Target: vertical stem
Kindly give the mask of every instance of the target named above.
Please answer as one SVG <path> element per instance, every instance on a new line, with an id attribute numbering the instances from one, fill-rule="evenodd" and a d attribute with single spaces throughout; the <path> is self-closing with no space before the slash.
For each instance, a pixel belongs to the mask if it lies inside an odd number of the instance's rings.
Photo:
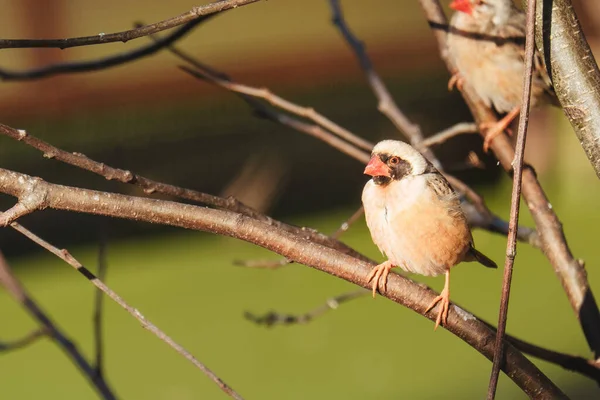
<path id="1" fill-rule="evenodd" d="M 511 207 L 505 264 L 498 325 L 494 349 L 494 356 L 492 370 L 489 383 L 487 400 L 494 400 L 501 367 L 504 357 L 504 341 L 507 319 L 508 307 L 514 262 L 516 255 L 518 221 L 522 183 L 523 162 L 529 116 L 533 60 L 535 48 L 535 17 L 536 1 L 530 0 L 527 7 L 527 17 L 525 51 L 525 60 L 523 92 L 518 129 L 517 141 L 513 163 L 513 186 L 511 202 Z"/>

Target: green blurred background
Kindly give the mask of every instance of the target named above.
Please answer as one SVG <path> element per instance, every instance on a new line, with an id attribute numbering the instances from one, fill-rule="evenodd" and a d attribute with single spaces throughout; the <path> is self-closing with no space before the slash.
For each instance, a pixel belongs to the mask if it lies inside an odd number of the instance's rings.
<path id="1" fill-rule="evenodd" d="M 244 311 L 301 313 L 318 306 L 328 298 L 354 289 L 353 285 L 301 265 L 294 265 L 276 270 L 247 269 L 233 265 L 233 260 L 277 257 L 249 244 L 201 233 L 47 210 L 21 219 L 22 223 L 58 246 L 64 247 L 93 271 L 97 264 L 99 235 L 108 235 L 108 285 L 248 399 L 375 399 L 484 398 L 491 365 L 487 359 L 442 329 L 434 333 L 431 321 L 380 297 L 358 299 L 306 325 L 265 328 L 243 319 Z M 0 98 L 4 122 L 67 149 L 160 180 L 216 194 L 231 194 L 285 221 L 331 233 L 359 206 L 363 166 L 312 138 L 257 118 L 235 96 L 194 80 L 176 68 L 182 62 L 164 52 L 137 62 L 99 72 L 49 78 L 33 82 L 4 82 Z M 350 51 L 331 24 L 326 0 L 269 0 L 231 11 L 196 29 L 180 43 L 181 48 L 245 83 L 268 88 L 296 102 L 314 107 L 336 122 L 373 141 L 400 136 L 376 110 L 376 103 Z M 403 110 L 429 134 L 470 117 L 458 94 L 446 92 L 447 73 L 440 61 L 432 36 L 416 2 L 342 0 L 349 24 L 365 42 L 376 66 Z M 561 220 L 574 255 L 585 260 L 592 289 L 600 292 L 598 235 L 600 231 L 598 182 L 567 122 L 559 110 L 541 110 L 534 115 L 527 159 L 534 165 Z M 219 389 L 194 367 L 145 330 L 121 308 L 107 300 L 105 318 L 106 378 L 121 399 L 225 399 Z M 46 1 L 1 1 L 0 30 L 2 37 L 57 37 L 89 35 L 126 29 L 135 21 L 154 22 L 183 12 L 198 4 L 190 1 Z M 521 338 L 560 351 L 591 357 L 575 316 L 549 263 L 538 250 L 519 244 L 507 331 Z M 93 353 L 92 333 L 93 287 L 69 266 L 39 250 L 12 231 L 1 230 L 0 246 L 30 293 L 90 358 Z M 52 342 L 46 339 L 24 349 L 0 354 L 0 397 L 5 398 L 93 399 L 98 397 L 76 369 Z M 495 214 L 508 216 L 511 184 L 490 155 L 481 154 L 479 137 L 459 137 L 434 150 L 448 166 L 482 193 Z M 41 157 L 37 151 L 0 137 L 2 167 L 38 175 L 53 182 L 140 195 L 136 188 L 120 185 Z M 496 322 L 502 273 L 465 264 L 454 271 L 452 299 L 488 321 Z M 55 62 L 91 59 L 127 51 L 147 43 L 144 38 L 127 43 L 69 49 L 2 50 L 1 67 L 23 69 Z M 35 323 L 4 291 L 0 289 L 1 340 L 17 339 L 35 327 Z M 572 398 L 598 398 L 598 388 L 592 381 L 543 362 L 533 360 Z M 382 259 L 371 241 L 363 220 L 358 221 L 342 240 L 373 258 Z M 475 237 L 478 248 L 501 264 L 505 248 L 505 238 L 477 230 Z M 501 377 L 498 399 L 516 399 L 525 397 L 507 377 Z M 464 169 L 464 159 L 473 150 L 478 152 L 486 169 Z M 596 13 L 586 12 L 584 23 L 594 48 Z M 440 291 L 443 278 L 413 277 Z M 13 200 L 4 196 L 0 199 L 5 210 Z M 533 224 L 525 211 L 520 222 Z"/>

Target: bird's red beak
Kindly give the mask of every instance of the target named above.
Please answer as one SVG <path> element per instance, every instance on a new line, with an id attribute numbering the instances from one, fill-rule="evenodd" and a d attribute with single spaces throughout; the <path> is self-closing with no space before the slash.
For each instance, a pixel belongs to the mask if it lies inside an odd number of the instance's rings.
<path id="1" fill-rule="evenodd" d="M 470 0 L 453 0 L 450 5 L 450 9 L 451 8 L 457 11 L 466 13 L 467 14 L 471 15 L 473 11 L 472 5 Z"/>
<path id="2" fill-rule="evenodd" d="M 372 176 L 384 176 L 388 177 L 390 176 L 388 167 L 381 160 L 376 154 L 370 160 L 365 169 L 363 173 Z"/>

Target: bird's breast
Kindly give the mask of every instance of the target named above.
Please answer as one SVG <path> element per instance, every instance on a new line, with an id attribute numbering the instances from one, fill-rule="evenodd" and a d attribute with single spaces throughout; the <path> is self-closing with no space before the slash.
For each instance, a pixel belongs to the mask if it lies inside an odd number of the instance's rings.
<path id="1" fill-rule="evenodd" d="M 461 261 L 469 247 L 471 241 L 470 232 L 463 215 L 457 217 L 456 213 L 450 213 L 447 205 L 428 189 L 425 180 L 415 179 L 390 183 L 387 187 L 378 187 L 370 181 L 363 190 L 363 202 L 367 224 L 374 242 L 393 264 L 409 272 L 435 276 L 443 273 Z"/>

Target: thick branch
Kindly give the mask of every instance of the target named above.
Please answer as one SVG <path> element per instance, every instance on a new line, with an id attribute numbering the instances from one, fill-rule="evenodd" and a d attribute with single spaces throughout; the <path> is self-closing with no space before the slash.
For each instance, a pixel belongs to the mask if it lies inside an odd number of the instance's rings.
<path id="1" fill-rule="evenodd" d="M 544 58 L 552 80 L 553 85 L 564 112 L 571 124 L 584 150 L 598 177 L 600 177 L 600 71 L 588 44 L 572 5 L 571 0 L 537 0 L 537 24 L 544 27 L 536 31 L 536 40 L 538 47 L 544 52 Z"/>
<path id="2" fill-rule="evenodd" d="M 146 36 L 179 26 L 204 16 L 243 6 L 260 0 L 224 0 L 201 6 L 197 6 L 182 14 L 168 19 L 134 29 L 115 33 L 106 34 L 102 33 L 92 36 L 57 39 L 0 39 L 0 49 L 5 48 L 57 48 L 64 49 L 72 47 L 102 44 L 114 42 L 126 42 L 138 38 Z"/>
<path id="3" fill-rule="evenodd" d="M 296 262 L 301 263 L 346 280 L 365 288 L 370 287 L 366 279 L 375 263 L 361 260 L 309 241 L 300 236 L 240 214 L 167 201 L 135 197 L 57 185 L 44 182 L 45 206 L 57 209 L 95 214 L 163 224 L 205 231 L 241 239 L 275 252 Z M 506 362 L 503 369 L 531 398 L 565 398 L 564 394 L 536 367 L 511 345 L 506 347 Z M 488 358 L 492 359 L 494 332 L 470 313 L 453 306 L 445 328 L 467 342 Z M 436 294 L 431 289 L 396 274 L 391 274 L 384 296 L 421 314 L 432 320 L 436 317 L 435 312 L 423 313 Z M 23 187 L 32 177 L 0 168 L 0 191 L 18 198 L 24 191 Z"/>
<path id="4" fill-rule="evenodd" d="M 97 174 L 104 177 L 108 180 L 114 180 L 128 184 L 133 184 L 142 188 L 146 194 L 150 194 L 155 192 L 208 205 L 214 207 L 234 211 L 296 233 L 319 243 L 357 257 L 361 255 L 341 242 L 309 228 L 293 226 L 273 219 L 247 206 L 233 198 L 223 198 L 205 193 L 155 181 L 136 174 L 128 170 L 118 169 L 93 160 L 80 153 L 71 153 L 60 149 L 29 134 L 23 130 L 18 130 L 0 123 L 0 133 L 11 138 L 22 142 L 42 152 L 46 158 L 55 159 L 65 163 Z M 20 204 L 19 209 L 10 212 L 22 212 Z M 0 223 L 2 219 L 0 215 Z"/>
<path id="5" fill-rule="evenodd" d="M 552 265 L 566 293 L 570 303 L 579 319 L 588 343 L 590 347 L 596 356 L 600 355 L 600 314 L 588 282 L 583 262 L 574 258 L 569 248 L 560 222 L 539 182 L 535 173 L 532 168 L 526 168 L 523 172 L 523 196 L 536 225 L 542 250 Z M 419 0 L 432 27 L 439 46 L 442 58 L 446 63 L 449 70 L 453 72 L 454 68 L 447 56 L 446 41 L 447 20 L 438 0 Z M 475 119 L 478 124 L 498 122 L 496 116 L 481 100 L 467 82 L 463 86 L 462 94 Z M 493 141 L 491 147 L 504 169 L 511 174 L 513 170 L 512 163 L 515 156 L 514 150 L 505 135 L 500 135 Z M 446 26 L 446 30 L 440 28 Z"/>

